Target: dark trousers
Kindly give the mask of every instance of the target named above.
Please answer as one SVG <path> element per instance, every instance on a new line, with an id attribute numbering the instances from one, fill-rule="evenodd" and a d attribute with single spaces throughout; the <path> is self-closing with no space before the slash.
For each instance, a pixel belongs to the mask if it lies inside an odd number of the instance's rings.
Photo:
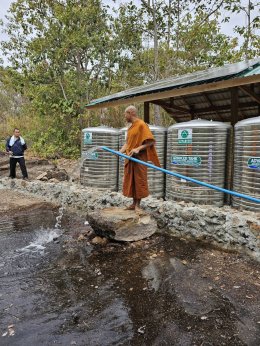
<path id="1" fill-rule="evenodd" d="M 11 178 L 15 178 L 16 176 L 16 166 L 17 162 L 19 163 L 20 167 L 23 177 L 24 178 L 28 178 L 28 175 L 25 163 L 25 161 L 24 157 L 19 158 L 15 158 L 11 157 L 10 160 L 10 176 Z"/>

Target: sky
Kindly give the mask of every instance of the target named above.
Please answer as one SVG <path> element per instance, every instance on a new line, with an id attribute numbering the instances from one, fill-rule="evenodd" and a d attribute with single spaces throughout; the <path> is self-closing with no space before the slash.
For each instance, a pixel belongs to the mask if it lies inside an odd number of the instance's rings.
<path id="1" fill-rule="evenodd" d="M 0 19 L 5 20 L 5 18 L 4 18 L 7 13 L 7 12 L 12 1 L 13 0 L 0 0 Z M 7 37 L 4 33 L 0 32 L 0 41 L 7 39 Z M 2 58 L 4 62 L 5 65 L 6 63 L 6 59 L 2 56 L 2 52 L 0 50 L 0 58 Z"/>
<path id="2" fill-rule="evenodd" d="M 226 35 L 233 36 L 233 29 L 235 25 L 240 24 L 241 26 L 241 24 L 245 25 L 246 21 L 245 15 L 241 13 L 235 15 L 231 17 L 230 21 L 231 22 L 222 24 L 222 32 L 226 34 Z M 10 4 L 15 0 L 0 0 L 0 19 L 5 20 L 5 16 L 10 6 Z M 7 39 L 6 35 L 1 32 L 0 33 L 0 41 Z M 249 0 L 241 0 L 242 5 L 243 4 L 247 4 Z M 255 13 L 260 13 L 260 5 L 259 8 L 255 10 Z M 6 62 L 0 51 L 0 57 L 3 59 L 5 64 Z M 103 1 L 109 4 L 110 0 Z M 116 2 L 120 3 L 125 2 L 122 0 Z M 140 0 L 134 0 L 139 3 L 140 3 Z"/>

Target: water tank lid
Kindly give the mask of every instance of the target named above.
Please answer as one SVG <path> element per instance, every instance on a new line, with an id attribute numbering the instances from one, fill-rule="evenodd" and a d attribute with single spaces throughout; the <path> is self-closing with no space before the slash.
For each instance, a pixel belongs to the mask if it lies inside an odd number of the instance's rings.
<path id="1" fill-rule="evenodd" d="M 166 128 L 162 126 L 160 126 L 148 124 L 148 125 L 151 131 L 152 130 L 163 131 L 167 131 L 167 128 Z M 121 132 L 127 131 L 128 129 L 128 127 L 123 127 L 125 128 L 121 128 L 120 131 Z"/>
<path id="2" fill-rule="evenodd" d="M 113 127 L 103 126 L 100 126 L 96 127 L 91 127 L 83 129 L 82 130 L 83 133 L 87 132 L 104 133 L 112 133 L 117 134 L 119 133 L 118 129 L 112 128 Z"/>
<path id="3" fill-rule="evenodd" d="M 226 129 L 231 127 L 231 125 L 226 123 L 215 121 L 206 120 L 200 119 L 196 119 L 190 121 L 178 123 L 179 124 L 175 124 L 169 127 L 168 130 L 182 128 L 199 128 L 206 127 L 204 128 L 213 127 L 226 128 Z"/>
<path id="4" fill-rule="evenodd" d="M 150 129 L 150 130 L 154 130 L 157 131 L 155 130 L 160 131 L 167 131 L 167 128 L 163 127 L 164 126 L 160 126 L 149 124 L 148 125 Z"/>
<path id="5" fill-rule="evenodd" d="M 249 125 L 260 125 L 260 116 L 256 116 L 258 117 L 254 117 L 240 121 L 235 125 L 235 128 L 239 127 L 243 127 Z"/>

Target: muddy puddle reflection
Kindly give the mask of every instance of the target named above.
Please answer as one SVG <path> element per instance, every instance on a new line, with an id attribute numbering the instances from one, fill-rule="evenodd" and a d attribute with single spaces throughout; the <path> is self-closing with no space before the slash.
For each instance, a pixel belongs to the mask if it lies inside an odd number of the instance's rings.
<path id="1" fill-rule="evenodd" d="M 225 253 L 205 245 L 160 235 L 153 236 L 151 239 L 130 244 L 110 243 L 104 246 L 91 245 L 91 239 L 86 236 L 85 220 L 73 215 L 64 215 L 60 226 L 55 228 L 58 210 L 35 210 L 14 216 L 0 216 L 0 345 L 102 345 L 237 345 L 260 345 L 260 329 L 259 265 L 236 253 Z"/>

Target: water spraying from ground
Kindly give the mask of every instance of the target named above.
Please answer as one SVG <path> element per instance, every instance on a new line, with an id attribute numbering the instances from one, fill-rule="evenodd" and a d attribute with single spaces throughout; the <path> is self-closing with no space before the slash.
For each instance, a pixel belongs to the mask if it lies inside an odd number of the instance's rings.
<path id="1" fill-rule="evenodd" d="M 14 251 L 19 254 L 12 257 L 15 257 L 23 254 L 32 253 L 39 253 L 43 256 L 47 244 L 54 241 L 57 241 L 60 236 L 62 235 L 63 231 L 61 227 L 62 218 L 64 214 L 65 206 L 65 199 L 62 203 L 62 204 L 58 210 L 58 214 L 55 219 L 55 223 L 54 228 L 45 228 L 41 226 L 39 230 L 37 228 L 33 233 L 33 238 L 31 242 L 27 245 Z"/>
<path id="2" fill-rule="evenodd" d="M 35 237 L 34 238 L 30 244 L 20 249 L 16 250 L 17 252 L 21 253 L 36 252 L 40 252 L 40 254 L 44 254 L 44 250 L 46 249 L 46 245 L 51 242 L 55 240 L 55 241 L 61 236 L 62 232 L 60 229 L 43 229 L 44 228 L 41 229 L 35 233 Z"/>
<path id="3" fill-rule="evenodd" d="M 70 182 L 73 181 L 73 175 L 77 170 L 80 173 L 78 174 L 79 176 L 80 174 L 81 167 L 82 168 L 85 161 L 86 160 L 96 160 L 98 157 L 98 153 L 96 152 L 102 150 L 102 146 L 94 146 L 89 149 L 81 152 L 81 158 L 79 158 L 77 163 L 75 167 L 72 171 L 70 175 L 70 179 L 69 180 Z"/>
<path id="4" fill-rule="evenodd" d="M 54 226 L 55 231 L 56 230 L 60 230 L 61 226 L 61 223 L 65 208 L 66 199 L 65 198 L 62 202 L 61 206 L 59 207 L 58 214 L 56 218 L 56 222 Z"/>

